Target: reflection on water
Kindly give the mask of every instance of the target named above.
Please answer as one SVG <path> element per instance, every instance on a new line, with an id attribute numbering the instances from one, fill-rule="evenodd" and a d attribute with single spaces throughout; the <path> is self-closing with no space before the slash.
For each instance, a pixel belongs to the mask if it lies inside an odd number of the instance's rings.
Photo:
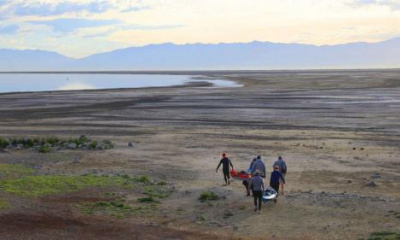
<path id="1" fill-rule="evenodd" d="M 153 75 L 131 74 L 60 74 L 0 74 L 0 92 L 14 92 L 37 91 L 73 90 L 100 89 L 123 88 L 166 87 L 167 86 L 182 85 L 191 81 L 197 81 L 190 78 L 192 76 L 178 75 Z M 225 80 L 204 80 L 215 84 L 216 87 L 235 87 L 240 86 L 233 82 Z"/>
<path id="2" fill-rule="evenodd" d="M 91 85 L 83 83 L 75 82 L 77 83 L 68 83 L 65 85 L 64 85 L 57 89 L 58 90 L 82 90 L 95 89 L 95 87 Z"/>

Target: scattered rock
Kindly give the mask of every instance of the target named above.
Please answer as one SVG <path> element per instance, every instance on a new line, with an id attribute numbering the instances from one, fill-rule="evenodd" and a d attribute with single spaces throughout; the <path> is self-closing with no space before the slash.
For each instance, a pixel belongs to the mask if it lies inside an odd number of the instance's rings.
<path id="1" fill-rule="evenodd" d="M 378 173 L 376 173 L 372 175 L 371 178 L 375 179 L 380 178 L 381 178 L 380 174 Z"/>
<path id="2" fill-rule="evenodd" d="M 129 142 L 128 145 L 128 147 L 134 147 L 133 143 L 131 142 Z"/>
<path id="3" fill-rule="evenodd" d="M 352 180 L 347 180 L 347 183 L 350 183 L 348 184 L 352 183 Z"/>
<path id="4" fill-rule="evenodd" d="M 369 187 L 375 187 L 376 186 L 375 182 L 371 181 L 369 183 L 368 181 L 365 185 Z"/>
<path id="5" fill-rule="evenodd" d="M 353 147 L 353 150 L 356 150 L 356 147 Z"/>
<path id="6" fill-rule="evenodd" d="M 67 147 L 70 149 L 76 149 L 77 148 L 77 144 L 75 143 L 69 143 Z"/>

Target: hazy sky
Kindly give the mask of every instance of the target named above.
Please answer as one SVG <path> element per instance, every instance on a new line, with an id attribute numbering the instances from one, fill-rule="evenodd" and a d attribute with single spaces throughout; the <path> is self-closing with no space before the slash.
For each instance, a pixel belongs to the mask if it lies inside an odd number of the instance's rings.
<path id="1" fill-rule="evenodd" d="M 71 57 L 80 57 L 126 47 L 168 42 L 180 44 L 200 42 L 204 43 L 265 41 L 289 43 L 295 42 L 322 45 L 362 41 L 375 42 L 400 36 L 400 0 L 132 0 L 108 0 L 0 0 L 0 48 L 15 49 L 37 49 L 55 51 Z"/>

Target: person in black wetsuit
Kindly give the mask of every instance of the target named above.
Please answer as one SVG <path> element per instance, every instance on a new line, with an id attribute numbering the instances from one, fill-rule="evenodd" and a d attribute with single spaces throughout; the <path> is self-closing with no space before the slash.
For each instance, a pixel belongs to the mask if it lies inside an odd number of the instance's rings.
<path id="1" fill-rule="evenodd" d="M 229 185 L 230 183 L 230 170 L 229 166 L 231 166 L 233 170 L 233 166 L 232 163 L 229 158 L 226 157 L 226 153 L 223 153 L 222 155 L 222 159 L 221 159 L 219 164 L 216 169 L 216 172 L 218 172 L 218 170 L 221 164 L 223 165 L 223 172 L 224 178 L 226 185 Z"/>

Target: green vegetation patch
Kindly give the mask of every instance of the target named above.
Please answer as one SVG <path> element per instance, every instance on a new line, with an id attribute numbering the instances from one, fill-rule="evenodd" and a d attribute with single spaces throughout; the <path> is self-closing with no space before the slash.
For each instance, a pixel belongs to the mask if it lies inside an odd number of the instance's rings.
<path id="1" fill-rule="evenodd" d="M 29 175 L 33 173 L 34 171 L 33 169 L 26 167 L 22 165 L 16 164 L 0 164 L 0 179 L 5 179 L 16 178 Z"/>
<path id="2" fill-rule="evenodd" d="M 198 199 L 203 202 L 205 201 L 212 200 L 216 200 L 220 199 L 220 196 L 219 196 L 213 192 L 211 191 L 205 191 L 207 192 L 202 192 L 199 197 Z"/>
<path id="3" fill-rule="evenodd" d="M 9 145 L 9 142 L 5 139 L 1 137 L 0 138 L 0 149 L 5 148 Z"/>
<path id="4" fill-rule="evenodd" d="M 8 209 L 10 206 L 8 202 L 2 199 L 0 199 L 0 211 L 2 211 Z"/>
<path id="5" fill-rule="evenodd" d="M 131 217 L 129 216 L 136 215 L 145 216 L 152 215 L 158 208 L 157 204 L 153 203 L 152 204 L 140 205 L 132 206 L 126 203 L 122 198 L 106 201 L 101 201 L 92 203 L 88 203 L 82 204 L 78 206 L 84 214 L 93 215 L 105 215 L 112 216 L 118 218 Z"/>
<path id="6" fill-rule="evenodd" d="M 46 175 L 48 176 L 30 176 L 22 178 L 4 180 L 0 181 L 0 188 L 6 192 L 26 196 L 36 197 L 45 195 L 56 194 L 80 190 L 86 187 L 101 187 L 110 186 L 125 187 L 133 184 L 132 182 L 125 178 L 119 177 L 97 176 L 92 175 L 74 176 Z"/>
<path id="7" fill-rule="evenodd" d="M 383 232 L 375 232 L 370 235 L 368 239 L 369 240 L 399 240 L 400 238 L 400 233 L 385 231 L 381 231 Z"/>

